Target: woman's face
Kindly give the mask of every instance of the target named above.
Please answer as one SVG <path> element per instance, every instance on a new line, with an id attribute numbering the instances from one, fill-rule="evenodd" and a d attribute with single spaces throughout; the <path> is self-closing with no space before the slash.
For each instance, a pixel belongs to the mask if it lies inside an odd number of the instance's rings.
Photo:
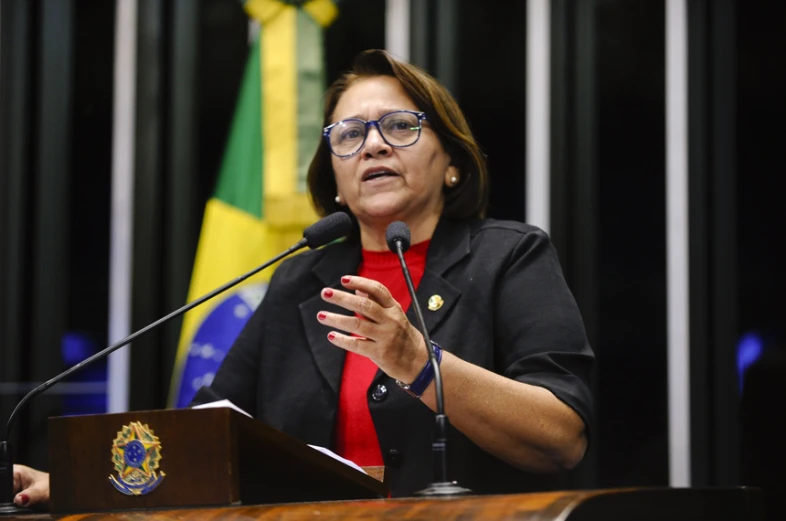
<path id="1" fill-rule="evenodd" d="M 395 220 L 402 220 L 412 226 L 426 219 L 440 216 L 443 206 L 443 188 L 453 176 L 458 177 L 458 172 L 427 120 L 424 120 L 420 137 L 414 145 L 399 148 L 390 146 L 383 140 L 376 126 L 370 126 L 365 143 L 359 152 L 347 158 L 332 156 L 332 163 L 341 204 L 346 204 L 361 224 L 385 226 Z M 392 111 L 403 110 L 419 111 L 396 79 L 388 76 L 377 76 L 357 81 L 341 96 L 333 114 L 332 123 L 353 117 L 367 121 L 375 120 Z"/>

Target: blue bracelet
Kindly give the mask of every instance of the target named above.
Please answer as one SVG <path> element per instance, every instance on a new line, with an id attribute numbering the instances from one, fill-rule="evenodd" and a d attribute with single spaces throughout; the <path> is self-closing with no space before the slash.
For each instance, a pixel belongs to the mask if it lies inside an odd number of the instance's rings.
<path id="1" fill-rule="evenodd" d="M 429 358 L 422 370 L 416 378 L 411 384 L 407 384 L 399 380 L 395 380 L 397 385 L 413 397 L 420 398 L 423 393 L 427 389 L 434 377 L 434 369 L 431 362 L 431 359 Z M 442 348 L 436 343 L 431 341 L 438 364 L 441 364 L 442 352 Z"/>

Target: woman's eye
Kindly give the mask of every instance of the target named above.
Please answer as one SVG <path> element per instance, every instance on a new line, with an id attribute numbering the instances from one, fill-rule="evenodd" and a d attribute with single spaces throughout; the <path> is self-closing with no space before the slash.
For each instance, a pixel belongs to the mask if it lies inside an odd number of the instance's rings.
<path id="1" fill-rule="evenodd" d="M 404 120 L 395 120 L 390 122 L 386 125 L 389 130 L 396 131 L 402 131 L 411 130 L 413 126 L 411 122 Z"/>
<path id="2" fill-rule="evenodd" d="M 349 129 L 342 131 L 340 135 L 341 140 L 347 140 L 356 139 L 360 137 L 361 135 L 360 131 L 356 129 Z"/>

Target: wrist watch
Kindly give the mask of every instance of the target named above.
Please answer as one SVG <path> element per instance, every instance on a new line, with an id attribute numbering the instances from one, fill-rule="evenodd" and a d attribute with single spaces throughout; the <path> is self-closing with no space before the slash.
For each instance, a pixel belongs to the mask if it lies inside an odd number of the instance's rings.
<path id="1" fill-rule="evenodd" d="M 420 373 L 412 383 L 408 384 L 396 379 L 396 384 L 407 393 L 416 398 L 420 398 L 434 378 L 434 369 L 431 362 L 431 358 L 429 358 Z M 442 348 L 436 343 L 431 341 L 438 364 L 441 364 L 442 352 Z"/>

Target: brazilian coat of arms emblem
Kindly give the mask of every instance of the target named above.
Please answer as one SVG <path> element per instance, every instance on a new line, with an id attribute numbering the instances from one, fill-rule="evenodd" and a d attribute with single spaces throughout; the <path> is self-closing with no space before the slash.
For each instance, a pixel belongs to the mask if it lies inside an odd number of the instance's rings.
<path id="1" fill-rule="evenodd" d="M 156 488 L 162 481 L 166 474 L 162 472 L 158 473 L 159 462 L 162 458 L 161 454 L 162 448 L 158 438 L 148 426 L 138 422 L 133 422 L 122 427 L 113 443 L 112 450 L 112 461 L 117 475 L 109 475 L 109 480 L 115 488 L 123 494 L 136 496 L 147 494 Z"/>

